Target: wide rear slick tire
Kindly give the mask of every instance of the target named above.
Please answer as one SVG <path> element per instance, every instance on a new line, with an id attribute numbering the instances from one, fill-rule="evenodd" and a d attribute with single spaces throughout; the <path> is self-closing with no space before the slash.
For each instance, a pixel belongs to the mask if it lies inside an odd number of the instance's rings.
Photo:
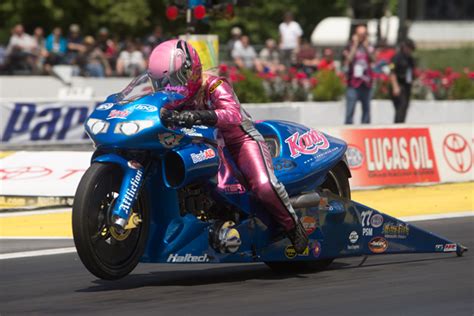
<path id="1" fill-rule="evenodd" d="M 123 234 L 118 233 L 111 225 L 109 218 L 111 206 L 118 195 L 123 173 L 119 166 L 111 164 L 93 163 L 83 176 L 77 189 L 74 201 L 72 216 L 72 224 L 74 241 L 79 257 L 87 269 L 93 274 L 101 279 L 112 280 L 122 278 L 131 272 L 136 266 L 145 249 L 148 232 L 148 211 L 145 204 L 146 200 L 142 193 L 132 210 L 139 215 L 141 222 L 136 228 L 130 229 Z"/>
<path id="2" fill-rule="evenodd" d="M 343 161 L 342 161 L 329 171 L 327 178 L 321 186 L 321 189 L 326 189 L 337 195 L 341 196 L 342 198 L 349 199 L 351 198 L 351 193 L 349 181 L 349 175 Z M 281 273 L 313 272 L 324 270 L 332 263 L 334 259 L 330 258 L 316 261 L 301 261 L 289 262 L 285 261 L 275 262 L 265 262 L 266 265 L 276 272 Z"/>

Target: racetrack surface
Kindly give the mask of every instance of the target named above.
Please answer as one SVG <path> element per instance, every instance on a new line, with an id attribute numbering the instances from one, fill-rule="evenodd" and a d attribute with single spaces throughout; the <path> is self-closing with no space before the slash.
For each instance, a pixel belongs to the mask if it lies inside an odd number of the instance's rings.
<path id="1" fill-rule="evenodd" d="M 469 251 L 460 259 L 453 254 L 432 254 L 371 256 L 362 267 L 357 267 L 362 258 L 339 259 L 327 270 L 319 273 L 284 275 L 275 274 L 263 264 L 189 265 L 140 264 L 130 276 L 118 281 L 106 281 L 98 280 L 86 271 L 75 253 L 37 257 L 1 260 L 0 315 L 33 313 L 42 314 L 94 314 L 109 315 L 142 314 L 166 315 L 385 315 L 474 315 L 474 294 L 473 255 Z M 474 249 L 474 217 L 418 222 L 413 224 L 447 237 L 470 248 Z M 11 251 L 72 246 L 72 240 L 1 240 L 2 248 Z"/>

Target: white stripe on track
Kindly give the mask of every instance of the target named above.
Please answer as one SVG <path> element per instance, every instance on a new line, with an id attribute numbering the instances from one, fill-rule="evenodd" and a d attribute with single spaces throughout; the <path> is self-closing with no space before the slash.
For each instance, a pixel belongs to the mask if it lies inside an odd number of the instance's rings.
<path id="1" fill-rule="evenodd" d="M 7 217 L 28 216 L 37 215 L 50 214 L 72 212 L 71 208 L 61 208 L 59 209 L 44 210 L 36 211 L 20 211 L 4 212 L 0 213 L 0 217 Z"/>
<path id="2" fill-rule="evenodd" d="M 462 217 L 470 217 L 474 216 L 474 211 L 470 210 L 472 211 L 456 212 L 446 213 L 436 214 L 420 215 L 406 216 L 398 218 L 399 220 L 410 222 L 423 221 L 441 219 L 457 218 Z"/>
<path id="3" fill-rule="evenodd" d="M 72 240 L 73 238 L 74 237 L 66 236 L 0 236 L 0 240 Z"/>
<path id="4" fill-rule="evenodd" d="M 43 256 L 61 254 L 72 253 L 76 252 L 76 248 L 74 247 L 68 247 L 66 248 L 62 248 L 48 249 L 31 251 L 17 252 L 12 253 L 0 254 L 0 260 L 11 259 L 21 258 L 32 257 Z"/>

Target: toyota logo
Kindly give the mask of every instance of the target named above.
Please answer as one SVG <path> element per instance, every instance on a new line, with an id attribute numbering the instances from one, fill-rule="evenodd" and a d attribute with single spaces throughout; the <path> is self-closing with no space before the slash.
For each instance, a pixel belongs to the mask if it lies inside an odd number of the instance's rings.
<path id="1" fill-rule="evenodd" d="M 43 177 L 48 175 L 52 173 L 51 169 L 45 167 L 35 166 L 24 166 L 20 167 L 16 167 L 4 168 L 0 169 L 0 180 L 21 180 L 37 178 Z"/>
<path id="2" fill-rule="evenodd" d="M 471 169 L 472 165 L 472 150 L 470 145 L 464 137 L 459 134 L 451 133 L 446 136 L 443 142 L 443 154 L 445 159 L 447 163 L 455 172 L 462 173 L 467 173 Z"/>

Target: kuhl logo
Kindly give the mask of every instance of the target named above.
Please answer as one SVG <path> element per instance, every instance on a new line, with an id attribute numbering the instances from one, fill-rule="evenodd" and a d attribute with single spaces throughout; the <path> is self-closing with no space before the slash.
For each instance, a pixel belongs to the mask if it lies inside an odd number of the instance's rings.
<path id="1" fill-rule="evenodd" d="M 301 154 L 305 155 L 309 155 L 316 154 L 320 150 L 328 149 L 330 144 L 326 137 L 318 131 L 312 129 L 307 132 L 301 135 L 297 131 L 285 140 L 285 143 L 287 143 L 289 148 L 291 157 L 296 158 L 300 156 Z"/>

